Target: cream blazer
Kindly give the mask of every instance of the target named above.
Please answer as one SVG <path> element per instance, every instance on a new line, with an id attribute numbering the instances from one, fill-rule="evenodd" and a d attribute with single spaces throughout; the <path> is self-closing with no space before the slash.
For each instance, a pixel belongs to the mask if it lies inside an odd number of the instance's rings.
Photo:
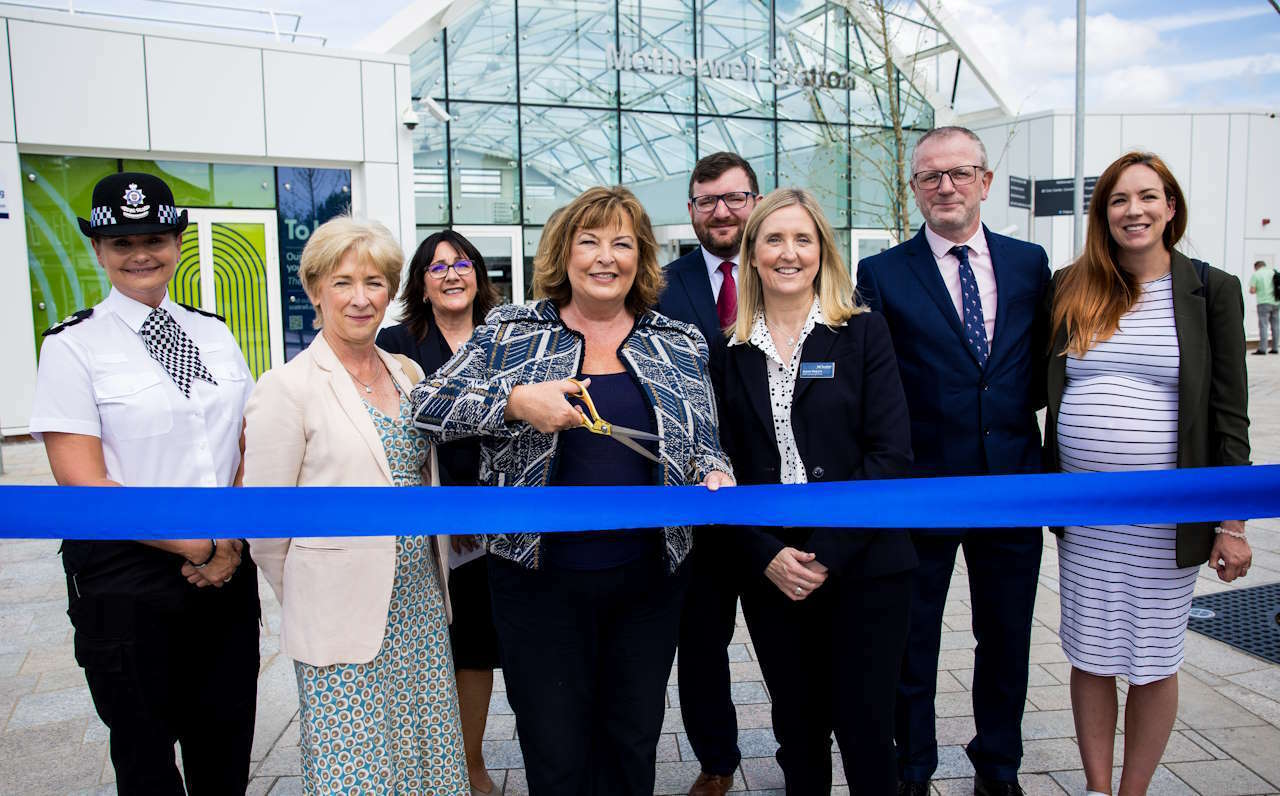
<path id="1" fill-rule="evenodd" d="M 284 365 L 261 376 L 246 406 L 244 486 L 394 486 L 382 442 L 353 382 L 321 332 L 306 350 Z M 384 637 L 396 564 L 396 539 L 392 536 L 308 537 L 252 540 L 251 553 L 282 605 L 280 649 L 295 660 L 318 666 L 370 662 L 379 651 Z M 446 537 L 437 536 L 433 550 L 448 615 Z M 414 386 L 395 356 L 376 349 L 394 380 L 406 392 Z M 378 512 L 378 505 L 369 505 L 368 512 Z"/>

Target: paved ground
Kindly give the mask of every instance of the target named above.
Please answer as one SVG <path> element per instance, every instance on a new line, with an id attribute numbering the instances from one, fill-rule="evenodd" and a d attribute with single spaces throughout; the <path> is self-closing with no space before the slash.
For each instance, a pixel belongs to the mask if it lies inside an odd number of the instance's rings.
<path id="1" fill-rule="evenodd" d="M 0 541 L 0 791 L 7 794 L 115 794 L 104 729 L 94 713 L 82 675 L 73 660 L 63 581 L 55 543 L 28 541 Z M 1179 718 L 1151 790 L 1154 794 L 1280 794 L 1280 667 L 1190 632 L 1182 676 Z M 1029 692 L 1023 727 L 1025 743 L 1022 783 L 1029 794 L 1082 794 L 1084 780 L 1073 735 L 1068 688 L 1068 669 L 1056 633 L 1059 617 L 1056 549 L 1048 535 L 1036 607 Z M 945 616 L 937 705 L 941 760 L 934 789 L 940 794 L 972 794 L 972 770 L 961 748 L 974 733 L 970 694 L 973 659 L 966 572 L 962 560 L 957 567 Z M 262 589 L 268 632 L 263 635 L 259 709 L 253 756 L 252 794 L 299 794 L 295 682 L 291 663 L 278 653 L 279 610 L 264 582 Z M 782 779 L 774 758 L 768 699 L 747 631 L 741 621 L 730 652 L 744 763 L 736 778 L 738 789 L 755 793 L 781 793 Z M 1280 357 L 1250 358 L 1254 453 L 1257 462 L 1280 463 Z M 496 781 L 508 795 L 526 792 L 514 722 L 499 677 L 490 712 L 485 754 Z M 699 770 L 682 729 L 673 671 L 665 726 L 658 750 L 658 793 L 683 793 Z M 1255 562 L 1242 587 L 1280 581 L 1280 519 L 1250 522 Z M 40 445 L 11 443 L 2 448 L 6 473 L 0 483 L 52 483 Z M 1198 594 L 1228 589 L 1206 568 L 1198 582 Z"/>

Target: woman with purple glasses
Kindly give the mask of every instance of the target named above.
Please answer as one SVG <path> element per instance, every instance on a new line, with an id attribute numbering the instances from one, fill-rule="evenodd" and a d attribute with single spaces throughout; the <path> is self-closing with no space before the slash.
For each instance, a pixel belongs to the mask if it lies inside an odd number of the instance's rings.
<path id="1" fill-rule="evenodd" d="M 481 254 L 466 238 L 450 229 L 429 235 L 414 253 L 401 298 L 404 308 L 400 324 L 380 330 L 376 343 L 383 350 L 411 357 L 428 376 L 450 359 L 499 300 L 498 291 L 490 280 Z M 498 665 L 497 641 L 492 615 L 482 538 L 456 537 L 451 538 L 451 571 L 448 586 L 454 616 L 450 628 L 468 770 L 473 793 L 490 794 L 494 785 L 487 773 L 481 746 L 493 684 L 493 671 Z M 441 484 L 457 486 L 477 485 L 479 470 L 479 440 L 473 438 L 439 446 L 438 457 Z"/>

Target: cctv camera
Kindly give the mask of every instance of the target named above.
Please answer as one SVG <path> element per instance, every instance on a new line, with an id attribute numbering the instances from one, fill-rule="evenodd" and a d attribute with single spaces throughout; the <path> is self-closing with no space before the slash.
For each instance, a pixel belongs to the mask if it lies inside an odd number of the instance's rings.
<path id="1" fill-rule="evenodd" d="M 444 123 L 450 122 L 451 118 L 447 111 L 430 97 L 421 99 L 421 103 L 432 116 L 437 120 Z"/>
<path id="2" fill-rule="evenodd" d="M 420 122 L 417 112 L 414 109 L 412 103 L 403 109 L 401 116 L 401 121 L 405 128 L 411 131 L 415 129 Z"/>

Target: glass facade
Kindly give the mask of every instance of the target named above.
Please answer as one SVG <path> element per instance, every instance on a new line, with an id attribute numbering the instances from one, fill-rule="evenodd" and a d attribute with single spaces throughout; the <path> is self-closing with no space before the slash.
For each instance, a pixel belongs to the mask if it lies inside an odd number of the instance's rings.
<path id="1" fill-rule="evenodd" d="M 453 225 L 522 226 L 527 260 L 550 213 L 589 186 L 622 183 L 637 193 L 656 225 L 688 225 L 686 204 L 689 173 L 699 157 L 718 150 L 736 151 L 752 162 L 765 192 L 781 184 L 812 189 L 838 230 L 883 229 L 891 216 L 884 144 L 892 142 L 889 92 L 895 92 L 911 136 L 933 126 L 933 110 L 903 75 L 887 80 L 879 52 L 841 3 L 808 0 L 484 0 L 423 45 L 411 57 L 414 99 L 429 98 L 447 110 L 452 120 L 444 125 L 429 117 L 414 131 L 417 222 L 421 229 Z"/>

